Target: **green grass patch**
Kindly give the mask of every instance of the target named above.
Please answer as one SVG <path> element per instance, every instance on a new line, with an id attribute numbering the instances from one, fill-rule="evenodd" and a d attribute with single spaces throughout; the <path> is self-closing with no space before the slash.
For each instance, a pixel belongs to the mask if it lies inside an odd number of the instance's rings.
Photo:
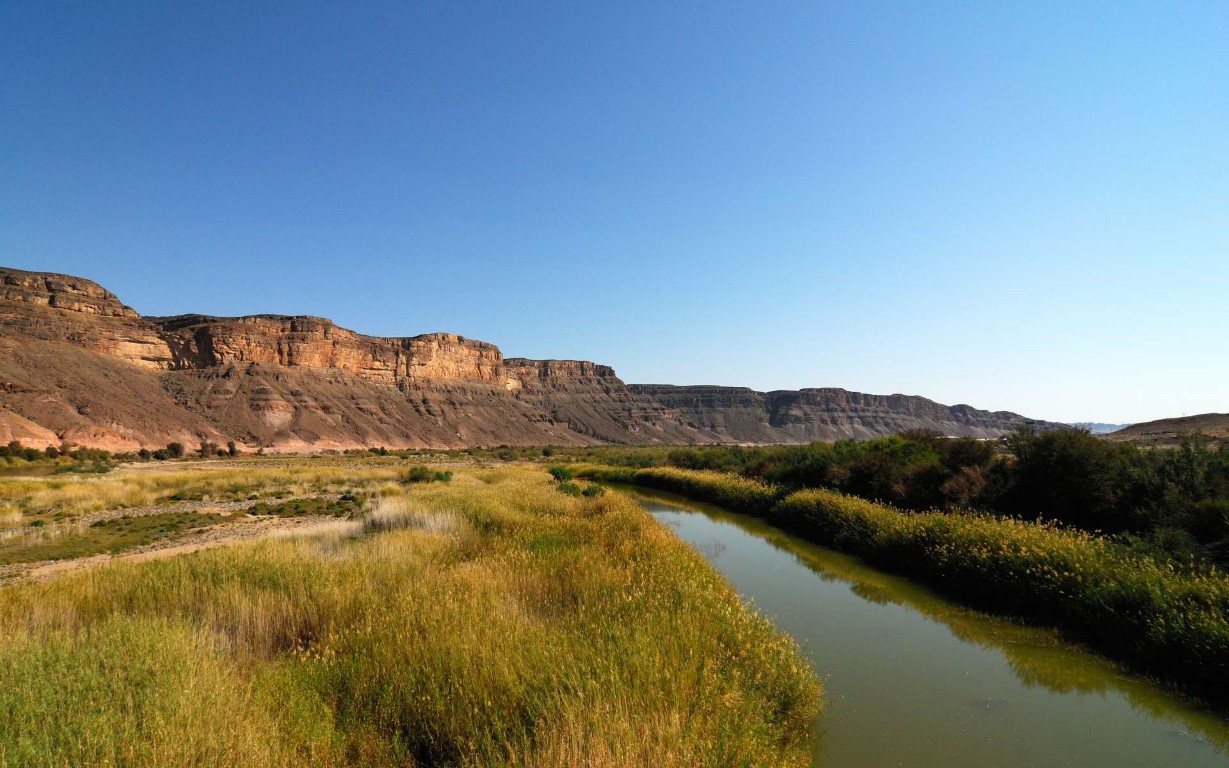
<path id="1" fill-rule="evenodd" d="M 115 469 L 115 464 L 103 462 L 97 462 L 95 463 L 76 463 L 57 467 L 50 473 L 54 475 L 67 474 L 105 474 L 110 472 Z"/>
<path id="2" fill-rule="evenodd" d="M 315 516 L 351 517 L 361 514 L 365 498 L 360 494 L 343 494 L 340 498 L 334 499 L 316 497 L 302 498 L 276 503 L 260 502 L 247 508 L 246 513 L 257 516 L 294 517 Z"/>
<path id="3" fill-rule="evenodd" d="M 580 545 L 579 541 L 573 537 L 565 534 L 555 533 L 546 533 L 534 537 L 527 543 L 527 549 L 536 556 L 543 557 L 553 557 L 567 551 L 573 550 Z"/>
<path id="4" fill-rule="evenodd" d="M 81 532 L 67 533 L 50 538 L 32 540 L 27 536 L 0 541 L 0 564 L 9 564 L 77 558 L 106 553 L 116 553 L 164 539 L 176 537 L 224 522 L 228 519 L 218 514 L 166 513 L 136 516 L 126 516 L 95 522 Z"/>

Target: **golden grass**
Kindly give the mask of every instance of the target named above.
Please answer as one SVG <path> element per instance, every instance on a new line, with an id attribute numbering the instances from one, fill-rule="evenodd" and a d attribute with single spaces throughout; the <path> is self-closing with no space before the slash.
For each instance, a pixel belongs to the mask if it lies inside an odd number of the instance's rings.
<path id="1" fill-rule="evenodd" d="M 27 516 L 52 516 L 62 519 L 105 510 L 145 506 L 174 501 L 231 501 L 277 494 L 285 496 L 343 492 L 355 488 L 365 490 L 382 489 L 387 493 L 396 493 L 394 481 L 402 470 L 402 464 L 389 462 L 359 468 L 300 459 L 296 460 L 204 463 L 184 469 L 179 466 L 124 468 L 105 475 L 69 475 L 46 478 L 0 479 L 0 512 L 16 510 Z"/>
<path id="2" fill-rule="evenodd" d="M 794 643 L 753 612 L 699 557 L 630 500 L 616 494 L 586 500 L 559 494 L 542 470 L 507 468 L 459 474 L 451 484 L 431 483 L 376 500 L 381 532 L 356 537 L 353 526 L 330 535 L 261 542 L 157 561 L 94 569 L 47 582 L 0 587 L 0 679 L 16 683 L 0 687 L 0 765 L 290 765 L 737 766 L 807 765 L 809 728 L 819 709 L 818 683 Z M 367 482 L 350 478 L 320 477 L 327 483 Z"/>
<path id="3" fill-rule="evenodd" d="M 63 537 L 88 538 L 87 516 L 101 512 L 184 502 L 220 503 L 262 499 L 271 500 L 344 493 L 396 496 L 405 493 L 405 487 L 394 480 L 404 471 L 405 463 L 397 460 L 371 461 L 364 464 L 351 460 L 280 457 L 234 461 L 131 465 L 105 475 L 62 475 L 43 478 L 0 478 L 0 542 L 10 542 L 5 551 L 11 552 L 15 543 L 44 549 L 50 540 Z M 10 562 L 30 559 L 8 557 Z M 71 555 L 72 547 L 61 549 Z"/>
<path id="4" fill-rule="evenodd" d="M 363 521 L 363 527 L 369 531 L 385 531 L 406 528 L 412 528 L 434 533 L 454 533 L 463 526 L 463 519 L 452 511 L 436 509 L 423 503 L 418 497 L 382 497 L 377 499 Z"/>

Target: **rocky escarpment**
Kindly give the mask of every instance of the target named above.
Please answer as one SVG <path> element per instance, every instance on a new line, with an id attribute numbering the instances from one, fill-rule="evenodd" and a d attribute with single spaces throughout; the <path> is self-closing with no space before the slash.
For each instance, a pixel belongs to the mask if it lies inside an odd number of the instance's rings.
<path id="1" fill-rule="evenodd" d="M 297 450 L 370 446 L 458 447 L 476 445 L 695 442 L 709 439 L 630 392 L 609 367 L 582 361 L 506 361 L 497 346 L 444 332 L 392 339 L 360 335 L 319 317 L 263 315 L 233 318 L 192 315 L 144 318 L 97 284 L 79 278 L 0 269 L 0 436 L 48 445 L 66 441 L 122 449 L 164 445 L 167 441 L 236 440 L 247 446 Z"/>
<path id="2" fill-rule="evenodd" d="M 20 337 L 28 340 L 68 342 L 89 350 L 124 359 L 134 364 L 151 369 L 165 368 L 169 362 L 169 349 L 155 327 L 101 286 L 88 280 L 67 275 L 36 273 L 0 268 L 0 337 Z"/>
<path id="3" fill-rule="evenodd" d="M 519 400 L 550 416 L 557 423 L 562 423 L 578 433 L 605 441 L 631 444 L 713 442 L 714 436 L 685 423 L 678 413 L 625 385 L 611 367 L 583 361 L 555 360 L 534 360 L 511 358 L 505 361 L 511 389 Z M 612 411 L 610 403 L 617 403 L 618 407 Z"/>
<path id="4" fill-rule="evenodd" d="M 763 393 L 744 388 L 708 386 L 633 385 L 629 389 L 678 413 L 691 424 L 724 440 L 743 442 L 805 442 L 851 438 L 860 439 L 896 433 L 908 429 L 926 429 L 953 436 L 995 437 L 1022 424 L 1049 425 L 1009 412 L 988 412 L 965 405 L 945 406 L 922 397 L 901 395 L 870 395 L 837 388 L 813 388 L 794 391 L 785 390 Z"/>
<path id="5" fill-rule="evenodd" d="M 168 367 L 179 371 L 252 363 L 292 367 L 324 368 L 342 371 L 380 383 L 395 385 L 408 381 L 469 381 L 505 385 L 502 353 L 495 345 L 441 332 L 406 338 L 365 337 L 319 317 L 262 315 L 233 318 L 187 315 L 173 317 L 148 319 L 160 329 L 169 349 Z"/>
<path id="6" fill-rule="evenodd" d="M 250 448 L 309 450 L 365 446 L 450 447 L 508 444 L 560 445 L 743 442 L 792 442 L 885 434 L 920 426 L 951 434 L 993 436 L 1024 420 L 1015 414 L 991 414 L 964 406 L 948 408 L 919 397 L 862 395 L 833 389 L 761 393 L 733 387 L 626 386 L 610 367 L 585 361 L 505 359 L 497 346 L 444 332 L 401 338 L 366 337 L 319 317 L 267 315 L 225 318 L 195 314 L 144 318 L 100 285 L 80 278 L 0 268 L 0 437 L 47 445 L 63 441 L 124 450 L 182 442 L 235 440 Z"/>
<path id="7" fill-rule="evenodd" d="M 0 300 L 8 304 L 24 304 L 39 307 L 50 307 L 85 314 L 123 318 L 140 318 L 136 311 L 122 304 L 116 296 L 98 284 L 82 278 L 59 274 L 28 272 L 0 267 Z"/>

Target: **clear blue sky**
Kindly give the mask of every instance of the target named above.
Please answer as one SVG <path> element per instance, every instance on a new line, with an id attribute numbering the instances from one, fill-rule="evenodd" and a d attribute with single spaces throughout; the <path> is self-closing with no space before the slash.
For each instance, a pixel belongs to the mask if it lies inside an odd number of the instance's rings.
<path id="1" fill-rule="evenodd" d="M 629 382 L 718 383 L 764 389 L 833 386 L 878 393 L 900 392 L 1058 420 L 1136 421 L 1229 408 L 1229 4 L 1224 2 L 726 3 L 441 3 L 75 2 L 0 2 L 0 264 L 95 278 L 143 314 L 283 312 L 322 315 L 363 333 L 401 336 L 443 330 L 498 343 L 509 356 L 587 358 L 611 364 Z"/>

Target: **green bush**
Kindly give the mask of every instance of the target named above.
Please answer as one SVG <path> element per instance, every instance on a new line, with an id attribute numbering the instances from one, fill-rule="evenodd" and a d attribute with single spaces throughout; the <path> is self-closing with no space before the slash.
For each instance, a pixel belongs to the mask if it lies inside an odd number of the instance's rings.
<path id="1" fill-rule="evenodd" d="M 412 468 L 401 475 L 400 479 L 403 484 L 411 484 L 437 482 L 450 483 L 454 474 L 450 471 L 436 471 L 424 465 L 417 465 Z"/>
<path id="2" fill-rule="evenodd" d="M 422 465 L 417 465 L 401 475 L 401 482 L 407 484 L 430 482 L 434 479 L 434 472 L 426 466 Z"/>

